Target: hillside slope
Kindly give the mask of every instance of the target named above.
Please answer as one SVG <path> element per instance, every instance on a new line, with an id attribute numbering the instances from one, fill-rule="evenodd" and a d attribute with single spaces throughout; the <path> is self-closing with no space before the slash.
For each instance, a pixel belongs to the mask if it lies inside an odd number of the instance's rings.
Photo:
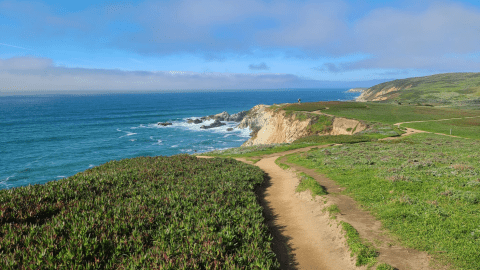
<path id="1" fill-rule="evenodd" d="M 419 77 L 396 80 L 379 84 L 365 90 L 357 99 L 357 101 L 365 102 L 366 101 L 377 101 L 409 103 L 447 104 L 469 105 L 476 104 L 480 104 L 480 73 L 447 73 L 443 74 L 439 74 L 423 77 Z"/>

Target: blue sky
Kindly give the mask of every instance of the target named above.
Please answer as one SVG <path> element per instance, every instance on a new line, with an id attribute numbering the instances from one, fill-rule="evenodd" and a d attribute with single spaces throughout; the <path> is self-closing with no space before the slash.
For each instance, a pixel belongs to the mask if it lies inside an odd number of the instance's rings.
<path id="1" fill-rule="evenodd" d="M 286 0 L 274 1 L 248 0 L 237 1 L 219 0 L 141 1 L 0 1 L 0 92 L 59 90 L 142 90 L 276 88 L 346 86 L 370 86 L 381 81 L 449 72 L 478 72 L 480 67 L 480 3 L 476 1 L 293 1 Z"/>

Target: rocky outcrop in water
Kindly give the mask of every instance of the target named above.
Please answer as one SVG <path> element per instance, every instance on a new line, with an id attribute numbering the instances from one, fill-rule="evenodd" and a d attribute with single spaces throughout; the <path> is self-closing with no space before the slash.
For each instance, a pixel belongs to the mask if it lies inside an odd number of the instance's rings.
<path id="1" fill-rule="evenodd" d="M 157 125 L 166 126 L 172 125 L 172 123 L 168 122 L 160 122 L 158 123 L 157 124 Z"/>
<path id="2" fill-rule="evenodd" d="M 192 124 L 192 123 L 194 124 L 198 124 L 203 122 L 203 120 L 201 119 L 187 119 L 187 123 Z"/>
<path id="3" fill-rule="evenodd" d="M 243 111 L 230 115 L 228 112 L 224 111 L 224 112 L 214 115 L 203 117 L 200 119 L 209 120 L 218 120 L 223 121 L 238 122 L 242 121 L 245 116 L 247 115 L 248 111 Z"/>
<path id="4" fill-rule="evenodd" d="M 213 121 L 215 122 L 207 126 L 205 125 L 203 125 L 199 128 L 204 129 L 208 129 L 217 127 L 222 126 L 227 124 L 220 122 L 220 120 L 216 119 L 218 120 Z"/>

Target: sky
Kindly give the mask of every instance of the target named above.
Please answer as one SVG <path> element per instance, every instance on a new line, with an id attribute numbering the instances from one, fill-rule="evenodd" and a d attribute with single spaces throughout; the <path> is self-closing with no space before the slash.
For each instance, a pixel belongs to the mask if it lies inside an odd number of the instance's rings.
<path id="1" fill-rule="evenodd" d="M 256 89 L 346 87 L 369 87 L 384 81 L 450 72 L 478 72 L 480 67 L 480 1 L 370 1 L 244 0 L 108 1 L 98 0 L 70 1 L 58 0 L 28 1 L 0 0 L 0 93 L 54 91 L 148 91 L 210 89 Z"/>

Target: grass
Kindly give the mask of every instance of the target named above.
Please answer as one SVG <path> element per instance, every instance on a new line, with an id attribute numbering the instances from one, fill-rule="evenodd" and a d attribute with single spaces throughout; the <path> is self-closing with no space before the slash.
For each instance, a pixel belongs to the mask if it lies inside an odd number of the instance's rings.
<path id="1" fill-rule="evenodd" d="M 376 270 L 394 270 L 397 269 L 392 266 L 388 264 L 384 263 L 380 264 L 376 267 Z"/>
<path id="2" fill-rule="evenodd" d="M 280 157 L 275 160 L 275 164 L 276 164 L 281 168 L 285 170 L 289 169 L 290 167 L 290 166 L 281 162 L 281 161 L 284 157 L 282 156 Z"/>
<path id="3" fill-rule="evenodd" d="M 254 164 L 261 160 L 260 158 L 246 158 L 246 160 L 250 161 Z"/>
<path id="4" fill-rule="evenodd" d="M 297 144 L 332 144 L 332 143 L 339 144 L 346 144 L 371 141 L 374 139 L 370 136 L 362 135 L 321 135 L 323 136 L 316 135 L 311 135 L 313 136 L 309 136 L 298 139 L 291 143 L 294 145 Z"/>
<path id="5" fill-rule="evenodd" d="M 256 145 L 252 146 L 232 148 L 223 150 L 219 150 L 198 154 L 199 155 L 211 156 L 226 157 L 256 157 L 264 155 L 273 154 L 305 147 L 312 145 L 306 143 L 302 144 L 292 144 L 284 143 L 282 144 Z"/>
<path id="6" fill-rule="evenodd" d="M 479 118 L 459 119 L 450 120 L 446 121 L 434 121 L 428 122 L 410 123 L 402 124 L 402 126 L 408 127 L 412 128 L 431 132 L 457 136 L 467 138 L 476 139 L 480 139 L 480 116 Z"/>
<path id="7" fill-rule="evenodd" d="M 427 103 L 452 104 L 470 100 L 477 100 L 480 95 L 480 73 L 447 73 L 429 76 L 413 78 L 401 79 L 379 84 L 370 88 L 373 93 L 377 93 L 383 90 L 394 88 L 402 90 L 394 92 L 386 94 L 390 101 L 394 100 L 406 103 Z"/>
<path id="8" fill-rule="evenodd" d="M 284 152 L 286 151 L 317 145 L 322 145 L 336 143 L 354 143 L 373 140 L 375 136 L 365 135 L 326 135 L 322 136 L 316 135 L 305 137 L 297 140 L 291 143 L 260 145 L 241 147 L 219 150 L 198 154 L 199 155 L 211 156 L 226 157 L 244 157 L 248 158 Z"/>
<path id="9" fill-rule="evenodd" d="M 315 179 L 308 175 L 304 173 L 298 173 L 299 179 L 300 177 L 300 182 L 296 189 L 296 192 L 302 192 L 306 190 L 310 190 L 312 197 L 314 200 L 316 196 L 326 195 L 327 193 L 326 191 Z"/>
<path id="10" fill-rule="evenodd" d="M 278 269 L 279 265 L 271 248 L 271 237 L 264 222 L 262 211 L 254 192 L 255 187 L 263 182 L 264 172 L 257 167 L 230 159 L 199 159 L 184 154 L 170 157 L 143 157 L 109 162 L 62 180 L 49 182 L 43 185 L 27 186 L 0 191 L 0 269 Z"/>
<path id="11" fill-rule="evenodd" d="M 365 103 L 366 108 L 349 108 L 347 109 L 339 107 L 331 107 L 327 110 L 324 111 L 325 113 L 348 118 L 373 122 L 378 122 L 388 124 L 394 124 L 400 122 L 434 120 L 462 117 L 475 116 L 480 116 L 480 110 L 465 110 L 449 108 L 443 108 L 407 105 L 388 104 L 368 102 L 369 103 Z"/>
<path id="12" fill-rule="evenodd" d="M 282 106 L 281 108 L 286 111 L 306 111 L 308 112 L 320 110 L 326 110 L 327 108 L 348 109 L 363 109 L 367 107 L 364 103 L 350 102 L 328 101 L 330 102 L 310 102 L 298 104 L 290 104 Z"/>
<path id="13" fill-rule="evenodd" d="M 357 255 L 356 266 L 366 265 L 370 266 L 374 265 L 377 261 L 378 253 L 372 246 L 371 244 L 365 244 L 365 241 L 361 239 L 357 230 L 353 226 L 346 222 L 340 221 L 342 227 L 346 234 L 346 240 L 349 247 L 352 252 L 352 257 L 355 253 L 356 257 Z"/>
<path id="14" fill-rule="evenodd" d="M 403 245 L 428 252 L 441 261 L 452 264 L 458 269 L 480 269 L 480 241 L 480 142 L 426 133 L 421 133 L 391 141 L 379 141 L 345 145 L 309 151 L 308 155 L 293 155 L 288 158 L 288 162 L 315 169 L 346 188 L 346 192 L 378 218 L 386 228 L 400 238 Z"/>
<path id="15" fill-rule="evenodd" d="M 340 211 L 340 210 L 336 204 L 332 204 L 334 205 L 330 205 L 329 207 L 325 208 L 325 212 L 326 210 L 334 220 L 336 217 L 335 215 L 341 212 Z"/>

